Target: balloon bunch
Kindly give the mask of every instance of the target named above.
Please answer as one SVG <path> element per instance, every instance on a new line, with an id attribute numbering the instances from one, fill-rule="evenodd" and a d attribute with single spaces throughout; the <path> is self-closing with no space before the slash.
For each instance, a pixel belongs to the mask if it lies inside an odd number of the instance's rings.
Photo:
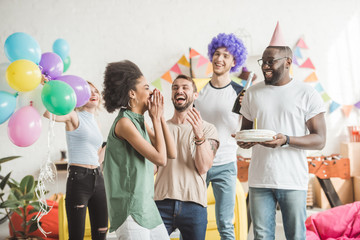
<path id="1" fill-rule="evenodd" d="M 46 110 L 56 115 L 65 115 L 70 113 L 74 108 L 83 106 L 89 99 L 91 95 L 90 87 L 88 83 L 80 77 L 72 75 L 61 75 L 70 67 L 69 47 L 68 43 L 63 39 L 57 39 L 53 45 L 53 52 L 46 52 L 42 54 L 38 42 L 28 34 L 22 32 L 18 32 L 11 35 L 6 39 L 4 47 L 6 56 L 11 63 L 9 64 L 0 64 L 0 125 L 9 119 L 8 126 L 8 137 L 16 146 L 25 147 L 32 145 L 41 136 L 41 118 L 39 112 L 42 113 Z M 1 69 L 6 68 L 6 82 L 15 92 L 7 89 L 2 84 Z M 42 75 L 49 80 L 42 85 Z M 18 96 L 18 105 L 16 102 Z M 18 107 L 17 111 L 14 110 Z"/>
<path id="2" fill-rule="evenodd" d="M 69 54 L 70 47 L 66 40 L 59 38 L 53 44 L 52 49 L 53 47 L 53 52 L 60 56 L 63 62 L 63 72 L 66 72 L 68 69 L 70 65 L 71 61 Z"/>

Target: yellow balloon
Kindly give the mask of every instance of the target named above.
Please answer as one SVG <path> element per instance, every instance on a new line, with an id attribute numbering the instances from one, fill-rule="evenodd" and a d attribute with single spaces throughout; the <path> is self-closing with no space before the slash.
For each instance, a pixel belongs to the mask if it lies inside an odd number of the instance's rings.
<path id="1" fill-rule="evenodd" d="M 24 92 L 30 91 L 35 89 L 41 82 L 41 72 L 38 66 L 33 62 L 28 60 L 22 59 L 21 60 L 17 60 L 11 63 L 7 69 L 6 73 L 6 77 L 7 81 L 10 86 L 11 87 L 17 91 Z"/>

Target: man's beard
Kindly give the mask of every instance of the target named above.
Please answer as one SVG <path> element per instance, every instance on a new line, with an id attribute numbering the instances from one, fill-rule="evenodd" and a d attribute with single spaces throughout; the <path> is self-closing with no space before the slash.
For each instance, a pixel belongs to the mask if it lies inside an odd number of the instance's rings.
<path id="1" fill-rule="evenodd" d="M 265 83 L 267 85 L 276 85 L 276 83 L 277 83 L 282 79 L 284 71 L 282 70 L 281 70 L 283 66 L 283 65 L 278 68 L 279 69 L 273 70 L 272 75 L 272 77 L 270 78 L 266 78 L 265 74 L 264 73 Z"/>
<path id="2" fill-rule="evenodd" d="M 185 111 L 188 107 L 192 105 L 194 101 L 193 97 L 191 96 L 184 95 L 184 101 L 186 101 L 186 103 L 182 105 L 178 105 L 176 104 L 176 100 L 175 100 L 178 95 L 177 93 L 176 96 L 175 94 L 172 100 L 174 108 L 178 111 L 181 112 Z"/>
<path id="3" fill-rule="evenodd" d="M 177 111 L 182 112 L 186 110 L 186 109 L 193 104 L 193 101 L 189 101 L 184 105 L 179 106 L 175 104 L 174 100 L 173 103 L 174 107 Z"/>

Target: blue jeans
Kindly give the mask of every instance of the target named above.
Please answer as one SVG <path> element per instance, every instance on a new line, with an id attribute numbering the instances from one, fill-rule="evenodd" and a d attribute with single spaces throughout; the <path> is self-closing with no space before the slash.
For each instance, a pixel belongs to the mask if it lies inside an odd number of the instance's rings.
<path id="1" fill-rule="evenodd" d="M 169 235 L 178 227 L 184 240 L 201 240 L 205 239 L 206 230 L 207 226 L 207 208 L 203 206 L 193 202 L 186 202 L 177 200 L 169 199 L 159 201 L 155 201 L 158 208 L 163 221 L 165 225 Z"/>
<path id="2" fill-rule="evenodd" d="M 232 162 L 227 164 L 216 166 L 214 166 L 208 171 L 206 180 L 208 185 L 211 181 L 214 194 L 215 202 L 215 213 L 218 230 L 222 240 L 235 240 L 234 227 L 233 223 L 235 202 L 236 189 L 237 167 L 236 162 Z"/>
<path id="3" fill-rule="evenodd" d="M 249 187 L 249 193 L 250 211 L 254 232 L 254 239 L 275 239 L 275 230 L 276 222 L 275 218 L 276 212 L 276 204 L 279 203 L 282 215 L 283 224 L 286 238 L 293 240 L 306 240 L 306 234 L 305 222 L 306 218 L 306 201 L 307 191 L 303 190 L 287 190 L 281 189 L 257 188 Z"/>

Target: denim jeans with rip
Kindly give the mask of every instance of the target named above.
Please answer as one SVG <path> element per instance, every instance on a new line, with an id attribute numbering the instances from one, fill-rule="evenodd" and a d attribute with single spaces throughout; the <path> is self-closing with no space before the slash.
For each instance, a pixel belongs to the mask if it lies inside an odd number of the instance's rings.
<path id="1" fill-rule="evenodd" d="M 74 240 L 83 239 L 85 230 L 85 223 L 87 207 L 89 210 L 89 214 L 91 226 L 92 240 L 102 240 L 106 239 L 106 236 L 108 224 L 108 216 L 104 182 L 103 176 L 99 168 L 94 169 L 90 169 L 77 166 L 70 166 L 68 170 L 69 172 L 67 180 L 65 201 L 69 233 L 69 239 Z"/>

